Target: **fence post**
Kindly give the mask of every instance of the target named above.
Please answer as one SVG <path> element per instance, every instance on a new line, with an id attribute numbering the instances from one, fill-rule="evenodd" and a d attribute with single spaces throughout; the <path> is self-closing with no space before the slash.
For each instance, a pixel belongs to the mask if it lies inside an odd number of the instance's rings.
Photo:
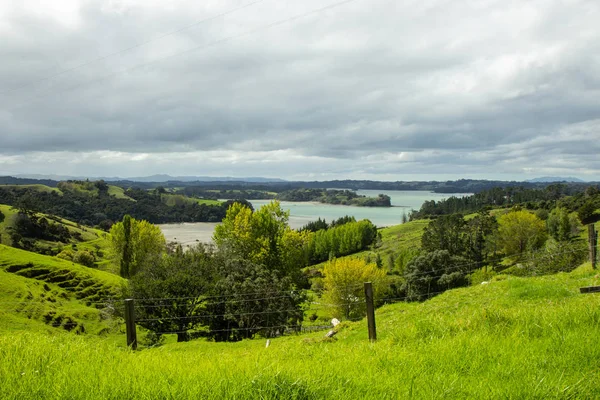
<path id="1" fill-rule="evenodd" d="M 366 303 L 368 328 L 369 339 L 372 343 L 377 340 L 375 319 L 374 308 L 373 293 L 372 282 L 365 282 L 364 285 Z"/>
<path id="2" fill-rule="evenodd" d="M 597 257 L 597 244 L 598 234 L 595 230 L 594 224 L 588 224 L 588 234 L 589 256 L 590 260 L 593 269 L 596 269 L 597 263 L 596 261 Z"/>
<path id="3" fill-rule="evenodd" d="M 135 321 L 134 304 L 134 299 L 125 299 L 125 317 L 127 340 L 127 346 L 133 350 L 137 350 L 137 338 Z"/>

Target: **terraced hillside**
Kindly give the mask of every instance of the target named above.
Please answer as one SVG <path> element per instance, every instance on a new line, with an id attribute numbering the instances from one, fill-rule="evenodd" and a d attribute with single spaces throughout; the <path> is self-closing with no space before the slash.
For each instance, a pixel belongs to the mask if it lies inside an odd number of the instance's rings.
<path id="1" fill-rule="evenodd" d="M 0 321 L 0 331 L 31 329 L 38 330 L 43 328 L 50 331 L 58 329 L 80 333 L 91 333 L 96 334 L 110 330 L 113 324 L 106 314 L 107 301 L 120 297 L 121 290 L 126 281 L 113 274 L 89 268 L 54 257 L 40 255 L 0 245 Z"/>

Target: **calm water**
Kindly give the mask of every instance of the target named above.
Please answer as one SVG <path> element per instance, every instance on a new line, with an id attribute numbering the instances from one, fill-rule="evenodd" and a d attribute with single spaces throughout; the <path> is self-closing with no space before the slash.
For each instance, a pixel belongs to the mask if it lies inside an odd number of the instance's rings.
<path id="1" fill-rule="evenodd" d="M 402 224 L 402 214 L 407 214 L 413 209 L 419 209 L 424 201 L 431 200 L 439 200 L 453 196 L 462 196 L 466 194 L 440 194 L 427 191 L 392 191 L 370 190 L 358 190 L 357 194 L 374 197 L 381 193 L 390 196 L 393 207 L 388 208 L 378 207 L 361 207 L 299 202 L 281 202 L 282 208 L 290 211 L 289 225 L 294 229 L 304 226 L 307 222 L 322 218 L 328 222 L 346 215 L 354 216 L 357 220 L 368 219 L 379 227 Z M 186 245 L 191 245 L 198 241 L 203 242 L 210 242 L 216 223 L 184 223 L 182 224 L 164 224 L 159 226 L 168 241 L 174 241 Z M 251 200 L 252 205 L 256 209 L 270 202 L 270 200 Z"/>

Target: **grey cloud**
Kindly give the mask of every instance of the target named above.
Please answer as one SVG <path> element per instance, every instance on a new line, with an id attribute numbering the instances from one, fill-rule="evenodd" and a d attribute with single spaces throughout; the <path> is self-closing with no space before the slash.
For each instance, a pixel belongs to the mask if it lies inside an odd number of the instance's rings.
<path id="1" fill-rule="evenodd" d="M 292 176 L 304 168 L 308 174 L 386 175 L 397 173 L 518 173 L 526 169 L 567 165 L 573 169 L 574 160 L 585 161 L 585 174 L 600 174 L 600 167 L 592 158 L 581 157 L 598 151 L 600 108 L 596 105 L 600 87 L 600 33 L 596 25 L 600 11 L 596 1 L 578 1 L 568 6 L 558 1 L 472 3 L 435 1 L 419 2 L 359 1 L 275 27 L 209 46 L 217 41 L 324 5 L 316 1 L 282 4 L 266 1 L 51 79 L 35 82 L 41 78 L 105 54 L 109 54 L 243 4 L 233 0 L 212 5 L 183 1 L 168 9 L 143 3 L 90 1 L 69 21 L 28 12 L 26 7 L 9 13 L 10 28 L 0 26 L 0 133 L 2 137 L 1 155 L 21 155 L 37 152 L 88 152 L 90 165 L 103 165 L 98 151 L 154 154 L 152 163 L 168 168 L 186 168 L 156 161 L 170 152 L 267 152 L 262 158 L 279 164 L 275 171 Z M 588 134 L 556 145 L 550 138 L 589 122 Z M 238 174 L 248 175 L 246 169 L 273 175 L 273 169 L 248 161 Z M 299 161 L 281 160 L 272 152 L 292 150 L 305 159 Z M 393 158 L 400 153 L 411 154 L 411 161 Z M 377 157 L 383 154 L 392 154 L 383 166 Z M 561 162 L 550 162 L 543 157 L 550 154 Z M 190 163 L 189 168 L 212 169 Z M 319 160 L 318 169 L 306 166 Z"/>

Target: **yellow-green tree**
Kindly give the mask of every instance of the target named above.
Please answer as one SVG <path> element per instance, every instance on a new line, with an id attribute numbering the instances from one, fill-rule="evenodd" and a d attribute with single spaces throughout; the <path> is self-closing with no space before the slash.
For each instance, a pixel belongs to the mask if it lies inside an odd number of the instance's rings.
<path id="1" fill-rule="evenodd" d="M 347 319 L 362 318 L 366 312 L 366 307 L 363 282 L 373 282 L 374 294 L 375 299 L 381 296 L 385 287 L 386 273 L 383 269 L 377 267 L 375 263 L 368 263 L 362 259 L 352 258 L 344 258 L 342 259 L 334 259 L 326 263 L 323 272 L 323 283 L 325 291 L 322 298 L 325 304 L 326 302 L 334 317 Z"/>
<path id="2" fill-rule="evenodd" d="M 299 278 L 302 267 L 306 266 L 308 258 L 308 246 L 312 233 L 307 231 L 299 232 L 293 230 L 288 226 L 289 212 L 283 211 L 276 200 L 255 211 L 240 203 L 235 203 L 230 206 L 222 223 L 215 228 L 213 239 L 218 248 L 225 250 L 255 264 L 265 266 L 268 270 L 277 272 L 281 276 L 291 276 L 295 278 Z"/>
<path id="3" fill-rule="evenodd" d="M 537 249 L 543 246 L 547 238 L 547 235 L 545 223 L 535 215 L 527 211 L 512 211 L 501 216 L 498 220 L 499 227 L 498 232 L 498 241 L 507 255 L 514 255 L 522 253 L 529 249 Z"/>
<path id="4" fill-rule="evenodd" d="M 117 223 L 112 226 L 109 234 L 112 253 L 115 261 L 120 267 L 120 275 L 125 278 L 130 278 L 146 266 L 151 264 L 159 262 L 166 249 L 166 241 L 159 227 L 156 226 L 144 220 L 137 220 L 126 215 L 122 222 Z"/>

